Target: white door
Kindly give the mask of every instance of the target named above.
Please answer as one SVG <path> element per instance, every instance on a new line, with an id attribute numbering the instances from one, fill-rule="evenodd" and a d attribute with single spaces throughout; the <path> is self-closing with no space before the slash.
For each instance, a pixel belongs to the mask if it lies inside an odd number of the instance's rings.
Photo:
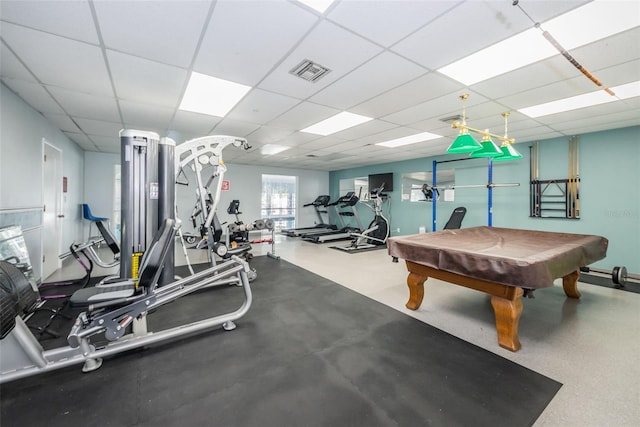
<path id="1" fill-rule="evenodd" d="M 42 281 L 62 266 L 59 257 L 60 253 L 63 217 L 62 200 L 62 152 L 48 143 L 43 138 L 43 214 L 42 247 L 43 258 L 42 263 Z"/>

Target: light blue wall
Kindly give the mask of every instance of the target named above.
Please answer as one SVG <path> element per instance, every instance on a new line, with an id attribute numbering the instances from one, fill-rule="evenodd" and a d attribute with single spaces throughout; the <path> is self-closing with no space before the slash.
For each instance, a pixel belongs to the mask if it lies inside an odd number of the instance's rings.
<path id="1" fill-rule="evenodd" d="M 493 226 L 601 235 L 610 240 L 607 258 L 593 266 L 609 269 L 618 265 L 625 265 L 629 272 L 640 273 L 640 139 L 640 126 L 579 135 L 580 215 L 580 220 L 529 218 L 530 144 L 517 144 L 516 148 L 524 155 L 522 160 L 493 164 L 493 183 L 520 183 L 519 187 L 495 188 L 493 192 Z M 413 203 L 401 201 L 402 174 L 406 173 L 432 170 L 432 162 L 455 159 L 463 156 L 445 155 L 439 156 L 330 172 L 330 190 L 333 198 L 338 196 L 340 180 L 377 173 L 394 172 L 394 192 L 390 193 L 392 205 L 392 235 L 416 234 L 422 225 L 430 231 L 432 222 L 431 203 Z M 468 210 L 462 227 L 487 225 L 487 190 L 483 188 L 456 188 L 454 202 L 437 202 L 437 230 L 442 228 L 456 206 L 465 206 Z M 539 161 L 540 179 L 563 179 L 568 177 L 568 137 L 539 141 Z M 437 169 L 456 168 L 456 185 L 487 184 L 487 160 L 473 160 L 438 164 Z M 361 209 L 364 224 L 368 223 L 373 215 Z"/>
<path id="2" fill-rule="evenodd" d="M 49 143 L 62 151 L 63 176 L 67 177 L 68 191 L 63 194 L 63 229 L 61 254 L 71 242 L 82 240 L 81 205 L 83 196 L 84 182 L 83 150 L 76 144 L 71 141 L 58 129 L 4 85 L 0 85 L 0 225 L 21 224 L 36 277 L 40 279 L 41 271 L 42 247 L 42 224 L 43 188 L 42 175 L 43 137 Z"/>

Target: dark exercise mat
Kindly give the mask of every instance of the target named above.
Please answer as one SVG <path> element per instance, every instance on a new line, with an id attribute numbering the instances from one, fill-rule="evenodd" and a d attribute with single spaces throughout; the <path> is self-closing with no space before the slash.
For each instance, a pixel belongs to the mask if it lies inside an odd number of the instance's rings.
<path id="1" fill-rule="evenodd" d="M 219 329 L 170 343 L 108 357 L 100 369 L 84 375 L 79 365 L 1 385 L 1 419 L 3 427 L 22 426 L 316 426 L 531 426 L 562 385 L 555 381 L 466 342 L 285 261 L 256 256 L 251 262 L 259 276 L 251 285 L 255 299 L 248 314 L 236 322 L 238 328 L 229 332 Z M 219 286 L 185 297 L 148 315 L 150 331 L 234 310 L 242 303 L 242 290 L 236 286 Z"/>

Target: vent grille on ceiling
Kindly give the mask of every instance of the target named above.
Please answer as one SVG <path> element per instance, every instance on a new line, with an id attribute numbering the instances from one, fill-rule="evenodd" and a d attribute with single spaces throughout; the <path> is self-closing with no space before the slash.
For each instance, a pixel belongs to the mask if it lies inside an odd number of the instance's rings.
<path id="1" fill-rule="evenodd" d="M 452 123 L 455 121 L 462 121 L 462 117 L 459 113 L 458 115 L 451 116 L 439 119 L 439 120 L 444 122 L 447 123 Z M 467 118 L 468 120 L 468 117 Z"/>
<path id="2" fill-rule="evenodd" d="M 331 71 L 331 70 L 325 67 L 315 63 L 307 59 L 303 61 L 291 70 L 290 69 L 290 73 L 310 82 L 315 82 L 325 75 Z"/>

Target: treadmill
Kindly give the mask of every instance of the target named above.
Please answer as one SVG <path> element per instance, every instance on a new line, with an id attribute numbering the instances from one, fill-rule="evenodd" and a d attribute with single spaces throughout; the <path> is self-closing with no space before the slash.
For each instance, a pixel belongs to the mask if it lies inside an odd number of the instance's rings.
<path id="1" fill-rule="evenodd" d="M 315 243 L 323 243 L 342 240 L 349 240 L 352 238 L 351 233 L 361 233 L 363 228 L 362 224 L 355 206 L 358 203 L 359 199 L 355 194 L 355 192 L 349 192 L 334 202 L 329 204 L 328 207 L 333 207 L 341 223 L 342 227 L 338 230 L 330 231 L 308 235 L 302 235 L 303 240 Z M 344 217 L 353 217 L 357 224 L 357 228 L 345 225 L 345 222 L 341 219 Z M 339 206 L 342 210 L 338 210 Z"/>
<path id="2" fill-rule="evenodd" d="M 326 209 L 330 201 L 330 195 L 319 195 L 313 202 L 302 205 L 305 207 L 313 206 L 319 221 L 316 225 L 309 227 L 304 227 L 280 230 L 280 233 L 290 237 L 298 237 L 307 233 L 322 232 L 326 232 L 330 230 L 336 230 L 338 226 L 324 222 L 322 214 L 327 214 L 327 218 L 330 219 L 328 211 Z M 325 211 L 321 209 L 325 207 Z"/>

